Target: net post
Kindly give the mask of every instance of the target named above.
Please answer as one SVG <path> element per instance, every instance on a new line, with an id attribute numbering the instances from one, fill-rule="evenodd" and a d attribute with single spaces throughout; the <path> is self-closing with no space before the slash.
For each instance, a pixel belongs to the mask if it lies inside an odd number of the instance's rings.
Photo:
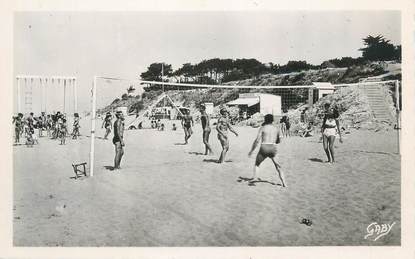
<path id="1" fill-rule="evenodd" d="M 396 117 L 397 123 L 396 121 L 397 133 L 397 140 L 398 154 L 401 154 L 400 149 L 400 131 L 401 127 L 400 122 L 400 101 L 399 84 L 399 80 L 396 80 L 395 83 L 395 89 L 396 107 Z"/>
<path id="2" fill-rule="evenodd" d="M 21 95 L 20 91 L 21 93 L 20 84 L 20 79 L 21 78 L 17 77 L 17 112 L 20 113 L 21 113 L 21 96 L 19 95 Z"/>
<path id="3" fill-rule="evenodd" d="M 98 77 L 94 76 L 92 88 L 92 99 L 91 106 L 92 104 L 91 111 L 91 134 L 90 153 L 90 177 L 93 177 L 94 171 L 94 152 L 95 132 L 95 127 L 96 107 L 96 84 L 97 78 Z"/>
<path id="4" fill-rule="evenodd" d="M 74 103 L 74 110 L 77 114 L 78 111 L 77 102 L 77 85 L 76 78 L 74 78 L 73 81 L 73 87 Z"/>
<path id="5" fill-rule="evenodd" d="M 66 109 L 65 111 L 66 107 L 66 79 L 63 78 L 62 81 L 63 79 L 63 91 L 64 89 L 63 94 L 63 113 L 65 113 Z"/>

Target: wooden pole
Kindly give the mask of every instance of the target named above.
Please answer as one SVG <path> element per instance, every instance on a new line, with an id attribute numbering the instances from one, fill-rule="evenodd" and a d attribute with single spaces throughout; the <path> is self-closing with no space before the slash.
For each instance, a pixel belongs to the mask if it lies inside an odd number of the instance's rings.
<path id="1" fill-rule="evenodd" d="M 44 111 L 43 110 L 44 102 L 44 96 L 43 81 L 41 77 L 39 80 L 41 90 L 40 101 L 41 105 L 40 103 L 40 112 Z"/>
<path id="2" fill-rule="evenodd" d="M 47 105 L 47 100 L 46 96 L 48 81 L 50 79 L 46 78 L 45 79 L 43 87 L 43 98 L 44 102 L 43 113 L 44 111 L 46 115 L 47 110 L 46 112 L 47 109 L 46 107 Z"/>
<path id="3" fill-rule="evenodd" d="M 66 103 L 66 79 L 63 79 L 63 112 L 65 115 Z"/>
<path id="4" fill-rule="evenodd" d="M 78 112 L 77 105 L 77 86 L 76 79 L 73 79 L 73 87 L 74 103 L 74 111 L 77 112 Z"/>
<path id="5" fill-rule="evenodd" d="M 17 112 L 20 113 L 21 113 L 21 95 L 20 82 L 20 78 L 17 78 Z"/>
<path id="6" fill-rule="evenodd" d="M 92 104 L 91 115 L 91 136 L 90 155 L 90 177 L 92 177 L 94 173 L 94 152 L 95 132 L 95 127 L 96 107 L 96 85 L 97 77 L 95 76 L 93 81 L 92 92 L 92 99 L 91 106 Z"/>

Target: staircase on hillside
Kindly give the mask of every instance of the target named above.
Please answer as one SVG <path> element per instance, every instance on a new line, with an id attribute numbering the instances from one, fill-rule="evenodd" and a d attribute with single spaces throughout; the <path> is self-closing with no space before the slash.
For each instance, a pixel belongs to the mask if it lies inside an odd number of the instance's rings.
<path id="1" fill-rule="evenodd" d="M 388 107 L 387 104 L 385 97 L 380 88 L 378 85 L 365 85 L 364 87 L 364 91 L 366 95 L 373 114 L 376 120 L 383 122 L 391 123 L 392 121 L 392 117 Z"/>

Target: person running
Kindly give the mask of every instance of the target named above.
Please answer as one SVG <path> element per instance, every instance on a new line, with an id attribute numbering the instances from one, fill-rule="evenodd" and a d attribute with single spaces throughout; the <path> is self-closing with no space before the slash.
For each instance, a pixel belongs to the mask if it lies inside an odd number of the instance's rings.
<path id="1" fill-rule="evenodd" d="M 116 120 L 114 123 L 114 132 L 113 143 L 115 147 L 114 170 L 118 170 L 116 169 L 121 169 L 120 166 L 121 160 L 124 153 L 123 147 L 125 146 L 124 139 L 123 141 L 124 124 L 124 120 L 123 115 L 121 111 L 116 112 Z"/>
<path id="2" fill-rule="evenodd" d="M 225 159 L 227 153 L 229 149 L 228 129 L 237 136 L 238 136 L 238 134 L 231 126 L 229 122 L 229 113 L 226 108 L 222 108 L 220 111 L 221 116 L 218 120 L 216 129 L 218 133 L 218 140 L 220 141 L 222 148 L 222 150 L 218 163 L 223 163 Z"/>
<path id="3" fill-rule="evenodd" d="M 205 105 L 202 104 L 200 107 L 201 119 L 201 123 L 203 132 L 202 136 L 203 138 L 203 142 L 205 146 L 205 155 L 212 155 L 213 153 L 212 149 L 209 143 L 209 136 L 211 132 L 210 124 L 210 120 L 209 116 L 206 112 L 206 108 Z"/>
<path id="4" fill-rule="evenodd" d="M 105 141 L 107 138 L 108 140 L 108 136 L 111 132 L 112 128 L 112 116 L 110 112 L 107 112 L 105 117 L 101 128 L 104 128 L 105 126 L 106 132 L 104 136 Z"/>
<path id="5" fill-rule="evenodd" d="M 326 103 L 324 106 L 326 112 L 324 116 L 321 131 L 323 139 L 323 147 L 328 159 L 328 163 L 335 163 L 334 154 L 334 144 L 336 136 L 336 127 L 340 138 L 339 139 L 340 143 L 343 142 L 342 138 L 338 119 L 339 115 L 338 111 L 334 108 L 330 108 L 330 104 Z"/>
<path id="6" fill-rule="evenodd" d="M 186 110 L 186 111 L 182 119 L 181 123 L 184 130 L 185 136 L 185 144 L 188 144 L 188 140 L 191 136 L 193 132 L 192 129 L 192 127 L 194 123 L 192 116 L 190 114 L 190 110 Z"/>
<path id="7" fill-rule="evenodd" d="M 281 166 L 276 162 L 275 158 L 277 154 L 277 146 L 280 142 L 281 136 L 280 130 L 275 126 L 273 124 L 274 118 L 272 114 L 267 114 L 264 119 L 264 123 L 262 125 L 259 129 L 257 136 L 248 155 L 250 157 L 260 142 L 260 148 L 256 158 L 252 179 L 251 177 L 250 180 L 252 182 L 260 179 L 256 179 L 256 175 L 258 174 L 260 165 L 266 158 L 270 158 L 273 162 L 283 187 L 286 187 L 283 174 L 281 170 Z"/>
<path id="8" fill-rule="evenodd" d="M 77 139 L 78 136 L 80 136 L 79 129 L 80 128 L 79 121 L 80 120 L 79 115 L 78 113 L 74 113 L 74 119 L 73 126 L 72 139 Z"/>

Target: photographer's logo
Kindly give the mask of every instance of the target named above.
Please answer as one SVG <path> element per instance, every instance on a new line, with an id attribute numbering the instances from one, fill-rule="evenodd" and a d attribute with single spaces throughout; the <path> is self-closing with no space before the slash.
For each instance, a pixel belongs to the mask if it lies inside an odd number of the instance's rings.
<path id="1" fill-rule="evenodd" d="M 394 222 L 391 224 L 380 224 L 376 222 L 372 222 L 374 223 L 369 224 L 367 228 L 367 232 L 368 234 L 364 236 L 364 239 L 373 238 L 373 241 L 375 241 L 382 237 L 386 235 L 390 232 L 392 228 L 395 224 L 395 222 Z"/>

